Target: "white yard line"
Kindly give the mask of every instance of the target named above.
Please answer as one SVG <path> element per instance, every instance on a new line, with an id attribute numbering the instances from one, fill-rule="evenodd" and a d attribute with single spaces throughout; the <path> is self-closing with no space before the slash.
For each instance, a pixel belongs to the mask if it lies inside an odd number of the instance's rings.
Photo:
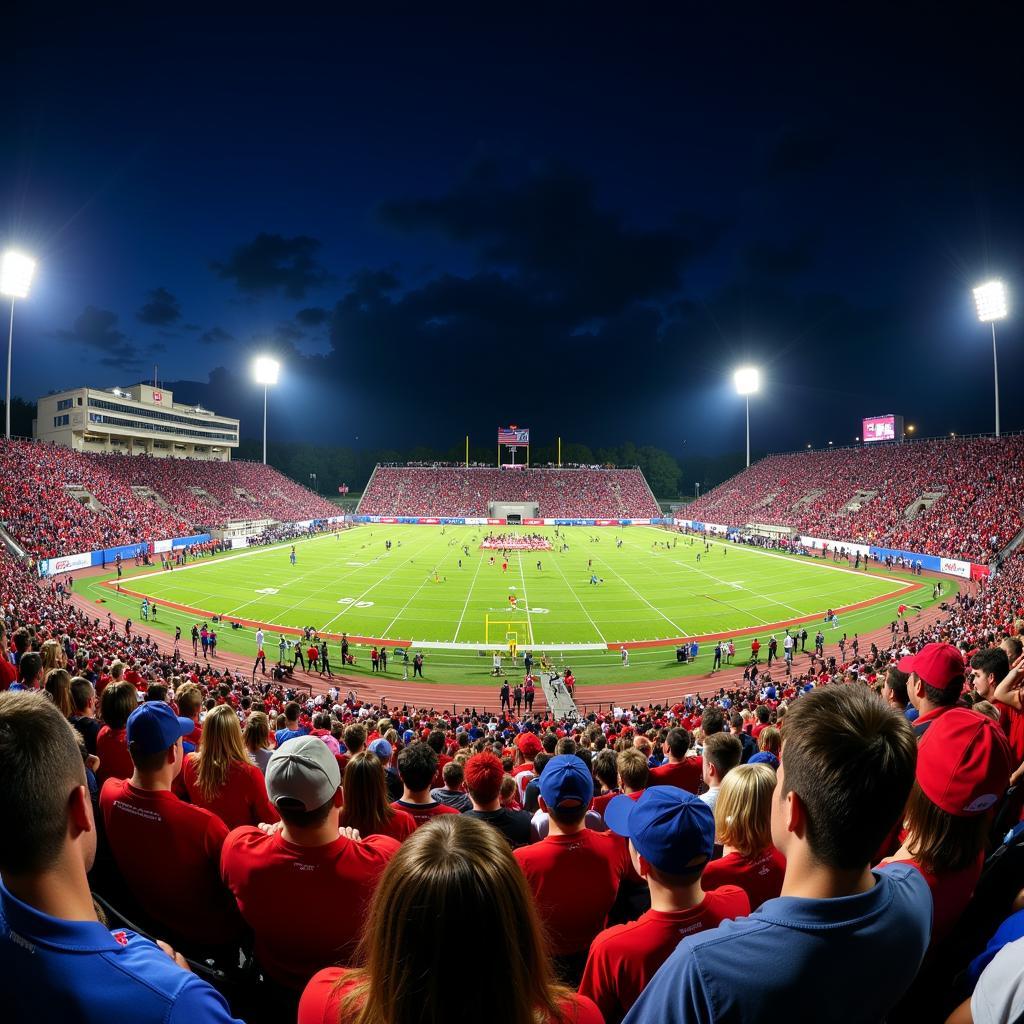
<path id="1" fill-rule="evenodd" d="M 566 575 L 559 562 L 557 554 L 552 552 L 555 556 L 554 561 L 566 585 L 581 608 L 600 638 L 602 642 L 607 643 L 606 639 L 602 632 L 598 627 L 595 621 L 582 601 L 569 582 Z"/>
<path id="2" fill-rule="evenodd" d="M 478 551 L 478 564 L 471 583 L 456 629 L 452 642 L 457 642 L 459 632 L 469 605 L 478 575 L 483 562 L 483 556 L 482 552 Z"/>
<path id="3" fill-rule="evenodd" d="M 522 553 L 519 551 L 519 564 L 523 595 L 523 599 L 526 606 L 528 631 L 529 633 L 529 642 L 532 647 L 534 642 L 534 638 L 527 594 L 523 566 Z"/>
<path id="4" fill-rule="evenodd" d="M 605 560 L 598 555 L 597 560 L 608 567 L 610 572 L 616 576 L 630 591 L 653 611 L 658 615 L 664 619 L 677 631 L 677 635 L 684 635 L 686 631 L 666 615 L 648 600 L 634 587 L 623 577 L 614 570 Z"/>

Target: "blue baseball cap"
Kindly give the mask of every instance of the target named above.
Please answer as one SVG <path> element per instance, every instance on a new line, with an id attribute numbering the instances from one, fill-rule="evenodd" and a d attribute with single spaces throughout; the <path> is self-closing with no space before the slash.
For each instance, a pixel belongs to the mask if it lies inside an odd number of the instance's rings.
<path id="1" fill-rule="evenodd" d="M 166 750 L 175 744 L 177 740 L 194 732 L 196 727 L 194 720 L 176 716 L 173 710 L 165 701 L 145 702 L 135 709 L 128 718 L 126 737 L 131 752 L 144 756 Z"/>
<path id="2" fill-rule="evenodd" d="M 769 765 L 773 769 L 777 770 L 779 766 L 779 760 L 777 756 L 769 751 L 760 751 L 752 756 L 747 763 L 752 764 L 759 764 L 761 763 Z"/>
<path id="3" fill-rule="evenodd" d="M 540 794 L 550 809 L 575 809 L 581 805 L 589 807 L 593 797 L 593 778 L 587 765 L 577 755 L 559 755 L 552 758 L 543 769 L 540 778 Z"/>
<path id="4" fill-rule="evenodd" d="M 383 738 L 378 738 L 370 743 L 367 749 L 381 759 L 386 760 L 390 759 L 392 752 L 392 746 L 389 741 Z"/>
<path id="5" fill-rule="evenodd" d="M 622 795 L 613 798 L 605 809 L 604 820 L 612 831 L 631 840 L 638 853 L 656 869 L 671 875 L 687 875 L 702 868 L 712 857 L 715 838 L 714 815 L 709 805 L 692 794 L 675 786 L 656 786 L 648 788 L 635 802 L 630 796 Z"/>

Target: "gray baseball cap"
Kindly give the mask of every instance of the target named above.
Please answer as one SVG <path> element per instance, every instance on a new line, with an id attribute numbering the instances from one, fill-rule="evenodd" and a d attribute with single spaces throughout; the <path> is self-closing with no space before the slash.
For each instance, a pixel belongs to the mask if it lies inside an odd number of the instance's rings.
<path id="1" fill-rule="evenodd" d="M 266 784 L 270 800 L 277 806 L 282 799 L 298 802 L 307 811 L 316 810 L 330 801 L 341 785 L 341 772 L 335 756 L 322 740 L 314 735 L 290 739 L 274 751 L 267 765 Z"/>

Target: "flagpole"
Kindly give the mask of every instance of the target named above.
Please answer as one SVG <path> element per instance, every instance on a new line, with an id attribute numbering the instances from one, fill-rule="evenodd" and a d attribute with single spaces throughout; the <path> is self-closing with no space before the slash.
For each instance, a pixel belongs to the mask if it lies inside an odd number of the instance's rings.
<path id="1" fill-rule="evenodd" d="M 557 446 L 558 456 L 557 460 L 558 462 L 558 466 L 560 469 L 562 465 L 561 452 L 561 440 L 560 435 L 557 440 Z"/>
<path id="2" fill-rule="evenodd" d="M 466 468 L 468 468 L 469 462 L 469 435 L 466 435 L 465 444 L 465 462 Z"/>

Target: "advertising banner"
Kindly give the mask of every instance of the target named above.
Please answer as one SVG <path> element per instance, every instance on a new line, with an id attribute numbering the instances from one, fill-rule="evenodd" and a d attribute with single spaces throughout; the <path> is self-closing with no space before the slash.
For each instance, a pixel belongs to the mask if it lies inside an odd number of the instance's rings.
<path id="1" fill-rule="evenodd" d="M 967 579 L 971 578 L 971 563 L 949 559 L 941 559 L 939 571 L 945 574 Z"/>

